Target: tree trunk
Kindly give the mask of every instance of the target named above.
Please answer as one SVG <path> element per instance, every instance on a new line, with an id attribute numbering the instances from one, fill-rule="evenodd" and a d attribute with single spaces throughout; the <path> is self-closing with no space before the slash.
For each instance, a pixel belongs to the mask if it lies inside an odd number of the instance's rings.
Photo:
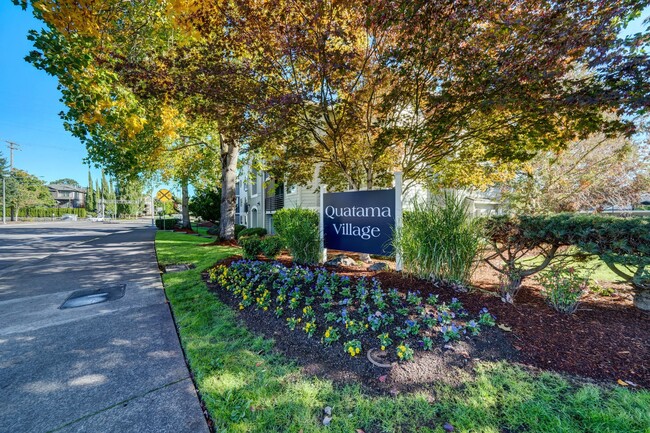
<path id="1" fill-rule="evenodd" d="M 634 295 L 633 302 L 635 307 L 643 311 L 650 311 L 650 289 L 646 288 L 642 289 L 636 289 Z"/>
<path id="2" fill-rule="evenodd" d="M 181 202 L 181 206 L 182 220 L 181 227 L 191 229 L 190 217 L 189 212 L 189 201 L 188 180 L 184 178 L 181 182 L 181 195 L 182 193 Z"/>
<path id="3" fill-rule="evenodd" d="M 222 135 L 221 138 L 221 168 L 222 172 L 221 179 L 221 186 L 222 190 L 221 199 L 221 207 L 219 227 L 219 235 L 222 240 L 231 240 L 235 238 L 235 227 L 236 195 L 235 191 L 236 179 L 236 172 L 239 149 L 239 143 Z"/>

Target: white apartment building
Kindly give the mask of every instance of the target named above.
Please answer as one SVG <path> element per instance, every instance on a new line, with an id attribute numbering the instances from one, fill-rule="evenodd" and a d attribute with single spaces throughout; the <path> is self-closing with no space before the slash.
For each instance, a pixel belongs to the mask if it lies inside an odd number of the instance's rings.
<path id="1" fill-rule="evenodd" d="M 310 183 L 303 186 L 286 184 L 269 177 L 268 173 L 254 170 L 249 165 L 245 165 L 240 172 L 237 180 L 236 189 L 237 202 L 236 207 L 236 224 L 241 224 L 247 227 L 264 227 L 270 234 L 274 234 L 273 223 L 273 214 L 283 208 L 301 208 L 312 209 L 318 212 L 320 208 L 319 171 L 318 166 L 314 171 L 314 175 Z M 471 213 L 476 216 L 497 214 L 502 212 L 502 207 L 496 195 L 496 190 L 489 190 L 485 192 L 459 191 L 467 202 Z M 430 192 L 420 185 L 415 185 L 405 191 L 402 198 L 404 209 L 408 210 L 413 200 L 430 200 Z"/>

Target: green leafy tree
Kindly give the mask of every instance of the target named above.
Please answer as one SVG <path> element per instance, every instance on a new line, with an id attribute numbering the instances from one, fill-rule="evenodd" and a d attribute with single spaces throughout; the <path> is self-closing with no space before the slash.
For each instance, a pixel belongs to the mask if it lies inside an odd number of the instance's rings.
<path id="1" fill-rule="evenodd" d="M 46 185 L 37 177 L 22 170 L 17 169 L 13 169 L 8 177 L 6 181 L 7 199 L 7 203 L 11 208 L 11 212 L 12 220 L 16 220 L 19 210 L 23 208 L 41 206 L 55 206 L 56 203 Z"/>
<path id="2" fill-rule="evenodd" d="M 7 159 L 3 156 L 2 152 L 0 152 L 0 188 L 2 188 L 2 182 L 4 179 L 5 185 L 5 190 L 6 190 L 6 186 L 7 178 L 9 174 L 9 167 Z M 5 199 L 5 205 L 7 200 L 6 196 L 1 198 Z M 4 211 L 8 210 L 5 207 Z M 4 192 L 6 195 L 6 191 Z M 6 217 L 6 213 L 4 216 Z"/>
<path id="3" fill-rule="evenodd" d="M 111 217 L 117 218 L 117 198 L 116 191 L 113 184 L 113 180 L 110 178 L 108 185 L 108 190 L 106 194 L 107 208 L 110 213 Z"/>
<path id="4" fill-rule="evenodd" d="M 51 182 L 49 183 L 54 184 L 59 184 L 72 186 L 77 188 L 81 188 L 81 185 L 76 180 L 69 178 L 61 178 L 63 179 L 58 179 Z"/>
<path id="5" fill-rule="evenodd" d="M 117 196 L 120 202 L 117 206 L 118 215 L 123 216 L 136 216 L 144 211 L 144 182 L 139 179 L 117 179 Z"/>
<path id="6" fill-rule="evenodd" d="M 93 200 L 95 205 L 95 209 L 98 215 L 102 215 L 103 217 L 104 208 L 104 204 L 102 199 L 101 188 L 99 181 L 99 179 L 96 179 L 95 182 L 94 194 L 94 198 Z"/>
<path id="7" fill-rule="evenodd" d="M 96 204 L 95 199 L 93 182 L 91 174 L 89 169 L 88 176 L 88 186 L 86 192 L 86 196 L 85 207 L 88 212 L 96 212 Z"/>
<path id="8" fill-rule="evenodd" d="M 195 215 L 207 221 L 215 223 L 220 220 L 221 200 L 221 194 L 219 189 L 207 187 L 208 188 L 197 190 L 189 206 L 190 211 Z"/>

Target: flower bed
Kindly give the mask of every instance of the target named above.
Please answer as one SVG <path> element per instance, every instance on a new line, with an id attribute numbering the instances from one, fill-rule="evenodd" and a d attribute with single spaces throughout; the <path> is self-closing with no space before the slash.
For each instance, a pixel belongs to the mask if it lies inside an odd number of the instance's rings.
<path id="1" fill-rule="evenodd" d="M 361 277 L 354 279 L 321 269 L 312 269 L 299 266 L 287 267 L 280 263 L 242 260 L 233 263 L 228 267 L 220 265 L 208 271 L 210 280 L 231 293 L 238 301 L 240 310 L 248 308 L 272 312 L 277 318 L 283 318 L 291 331 L 304 333 L 307 337 L 319 340 L 325 346 L 338 346 L 351 357 L 355 357 L 372 348 L 384 350 L 388 360 L 406 361 L 413 358 L 414 350 L 431 350 L 434 346 L 465 338 L 478 337 L 482 328 L 494 326 L 496 318 L 484 308 L 472 316 L 455 297 L 448 303 L 440 302 L 435 294 L 423 299 L 418 291 L 409 291 L 405 295 L 394 289 L 385 290 L 378 279 Z"/>

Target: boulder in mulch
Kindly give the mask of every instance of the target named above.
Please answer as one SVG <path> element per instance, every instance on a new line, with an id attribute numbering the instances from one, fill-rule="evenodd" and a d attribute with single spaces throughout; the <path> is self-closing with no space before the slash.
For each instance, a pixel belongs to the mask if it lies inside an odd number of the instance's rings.
<path id="1" fill-rule="evenodd" d="M 341 254 L 340 254 L 331 259 L 324 264 L 327 266 L 356 266 L 356 262 L 351 258 L 345 255 Z"/>
<path id="2" fill-rule="evenodd" d="M 382 262 L 377 262 L 368 267 L 368 270 L 371 271 L 382 271 L 387 270 L 390 268 L 389 267 L 386 263 Z"/>
<path id="3" fill-rule="evenodd" d="M 365 263 L 372 263 L 372 261 L 369 254 L 363 253 L 359 255 L 359 260 Z"/>

